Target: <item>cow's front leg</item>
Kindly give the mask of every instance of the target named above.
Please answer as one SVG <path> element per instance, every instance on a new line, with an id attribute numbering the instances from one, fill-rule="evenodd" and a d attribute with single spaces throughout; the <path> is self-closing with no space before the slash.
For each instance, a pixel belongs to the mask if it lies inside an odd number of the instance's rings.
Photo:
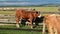
<path id="1" fill-rule="evenodd" d="M 33 24 L 32 19 L 30 19 L 30 24 L 32 30 L 33 28 Z"/>
<path id="2" fill-rule="evenodd" d="M 19 28 L 19 18 L 16 18 L 16 27 Z"/>

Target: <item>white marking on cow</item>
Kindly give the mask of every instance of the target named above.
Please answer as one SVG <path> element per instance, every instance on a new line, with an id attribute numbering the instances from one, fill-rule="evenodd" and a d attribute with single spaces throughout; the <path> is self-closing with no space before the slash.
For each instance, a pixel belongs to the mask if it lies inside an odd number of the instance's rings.
<path id="1" fill-rule="evenodd" d="M 38 17 L 40 18 L 41 17 L 41 13 Z"/>
<path id="2" fill-rule="evenodd" d="M 26 22 L 26 24 L 29 24 L 29 22 Z"/>

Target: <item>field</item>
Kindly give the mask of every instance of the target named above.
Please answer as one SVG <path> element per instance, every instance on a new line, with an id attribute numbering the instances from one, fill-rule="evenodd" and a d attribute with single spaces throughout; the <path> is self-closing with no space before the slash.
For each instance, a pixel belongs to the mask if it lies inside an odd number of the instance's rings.
<path id="1" fill-rule="evenodd" d="M 0 34 L 28 34 L 26 33 L 33 34 L 42 34 L 42 32 L 34 31 L 30 31 L 18 30 L 2 30 L 0 29 Z M 16 28 L 15 26 L 0 26 L 0 28 Z"/>
<path id="2" fill-rule="evenodd" d="M 33 31 L 29 32 L 31 31 L 26 31 L 14 30 L 0 30 L 0 34 L 28 34 L 26 33 L 31 34 L 42 34 L 42 32 L 37 32 Z M 7 7 L 10 8 L 30 8 L 35 9 L 42 12 L 58 12 L 58 7 Z M 15 11 L 0 11 L 0 14 L 9 15 L 13 14 L 14 15 L 15 15 Z M 0 26 L 0 28 L 17 28 L 14 26 Z M 4 8 L 8 8 L 6 7 L 1 7 Z M 24 28 L 26 27 L 21 27 Z M 42 29 L 42 28 L 41 27 L 41 29 Z"/>
<path id="3" fill-rule="evenodd" d="M 30 8 L 35 9 L 39 11 L 48 12 L 46 11 L 53 12 L 51 11 L 55 12 L 58 11 L 58 7 L 19 7 L 22 8 Z"/>
<path id="4" fill-rule="evenodd" d="M 5 8 L 28 8 L 29 9 L 30 8 L 35 9 L 39 11 L 46 12 L 58 12 L 58 7 L 2 7 Z M 15 14 L 15 11 L 0 11 L 0 14 Z"/>
<path id="5" fill-rule="evenodd" d="M 32 32 L 34 31 L 29 32 L 31 31 L 26 31 L 14 30 L 0 30 L 0 34 L 28 34 L 26 33 L 31 34 L 42 34 L 42 32 L 34 32 L 36 31 Z"/>
<path id="6" fill-rule="evenodd" d="M 42 31 L 31 31 L 19 30 L 3 30 L 5 29 L 2 30 L 0 29 L 0 34 L 28 34 L 26 33 L 33 34 L 42 34 Z M 9 26 L 6 25 L 4 26 L 0 26 L 0 28 L 17 28 L 16 27 L 14 24 L 13 26 L 7 25 Z M 28 27 L 21 27 L 25 29 Z M 42 28 L 41 26 L 39 30 L 42 30 Z M 47 32 L 46 31 L 46 33 L 47 33 Z"/>

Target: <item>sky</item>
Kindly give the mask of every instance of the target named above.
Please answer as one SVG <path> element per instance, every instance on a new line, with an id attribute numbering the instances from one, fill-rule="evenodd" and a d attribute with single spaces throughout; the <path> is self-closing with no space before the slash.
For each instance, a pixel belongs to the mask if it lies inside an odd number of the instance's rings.
<path id="1" fill-rule="evenodd" d="M 0 6 L 3 5 L 19 5 L 23 6 L 28 5 L 37 5 L 48 4 L 60 4 L 60 0 L 0 0 Z"/>

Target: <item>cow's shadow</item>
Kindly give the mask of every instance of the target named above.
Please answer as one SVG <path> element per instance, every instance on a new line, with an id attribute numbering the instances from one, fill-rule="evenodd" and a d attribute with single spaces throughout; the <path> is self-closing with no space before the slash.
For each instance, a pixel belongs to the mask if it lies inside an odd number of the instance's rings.
<path id="1" fill-rule="evenodd" d="M 41 18 L 37 17 L 35 21 L 32 22 L 35 22 L 35 25 L 39 25 L 38 24 L 43 22 L 44 18 L 44 16 L 39 17 Z M 25 23 L 26 21 L 30 22 L 27 20 L 23 20 L 22 18 L 21 23 L 21 24 L 25 26 L 27 24 Z"/>

